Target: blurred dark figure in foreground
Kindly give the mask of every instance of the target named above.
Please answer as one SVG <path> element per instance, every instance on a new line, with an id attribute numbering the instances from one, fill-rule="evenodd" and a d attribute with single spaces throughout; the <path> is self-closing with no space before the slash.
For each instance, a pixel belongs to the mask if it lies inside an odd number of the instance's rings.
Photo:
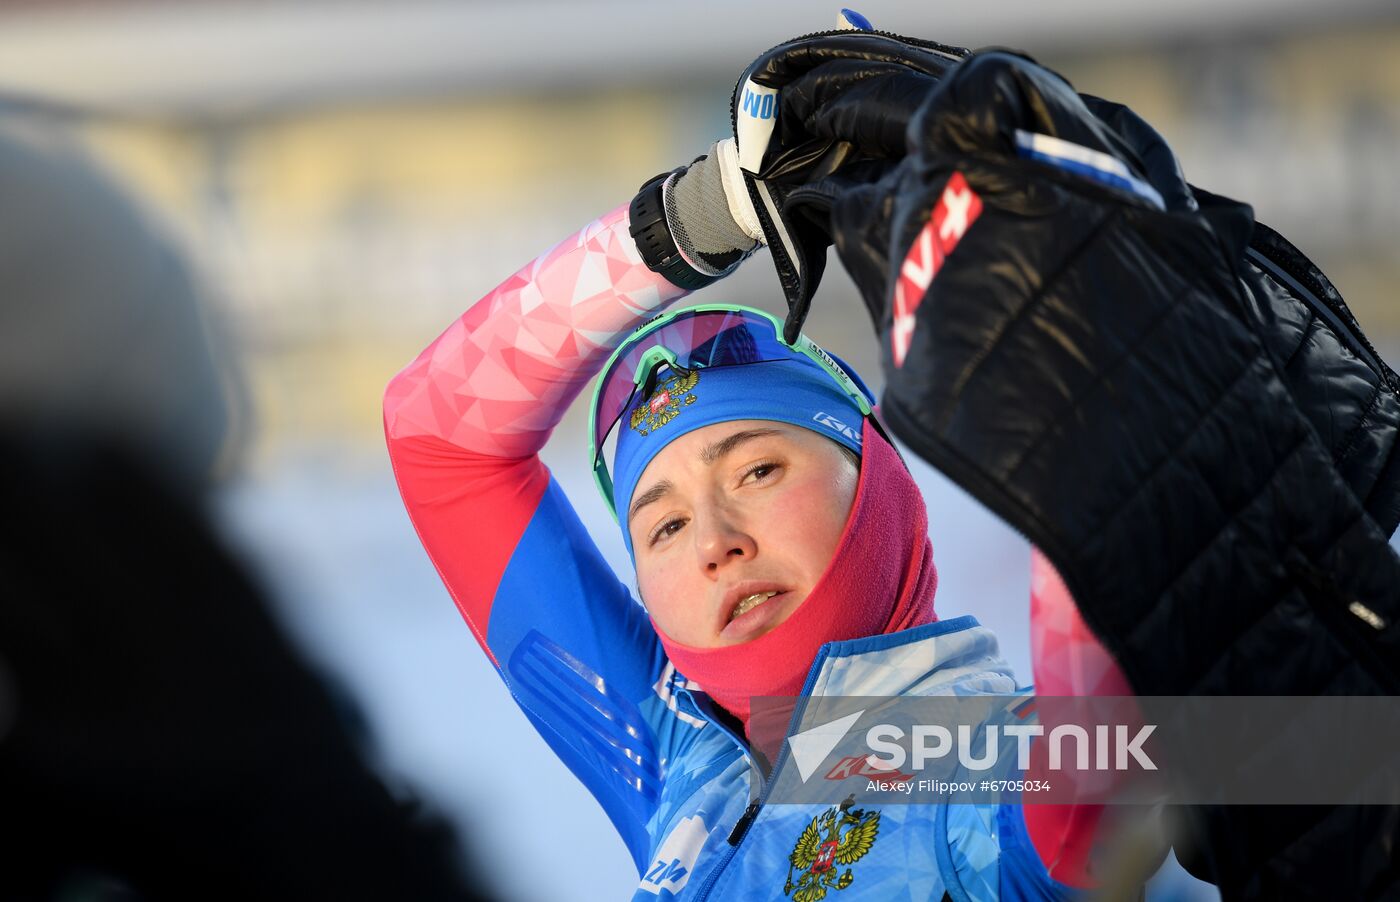
<path id="1" fill-rule="evenodd" d="M 331 696 L 280 633 L 253 584 L 215 536 L 202 504 L 228 430 L 228 399 L 187 270 L 122 195 L 70 152 L 21 135 L 0 122 L 0 476 L 0 778 L 0 832 L 11 838 L 0 856 L 0 899 L 475 899 L 458 871 L 454 840 L 445 826 L 394 798 L 362 760 Z"/>

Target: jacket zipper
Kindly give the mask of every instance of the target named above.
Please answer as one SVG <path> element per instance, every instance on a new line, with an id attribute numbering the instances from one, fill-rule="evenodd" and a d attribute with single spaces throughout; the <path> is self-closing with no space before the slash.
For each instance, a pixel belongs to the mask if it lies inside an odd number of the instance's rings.
<path id="1" fill-rule="evenodd" d="M 761 803 L 756 800 L 747 807 L 741 817 L 736 823 L 729 836 L 727 841 L 730 846 L 738 846 L 746 835 L 761 808 Z"/>
<path id="2" fill-rule="evenodd" d="M 1290 548 L 1283 566 L 1308 605 L 1331 636 L 1350 650 L 1357 663 L 1390 694 L 1400 693 L 1400 678 L 1377 650 L 1375 636 L 1385 633 L 1388 623 L 1364 603 L 1344 592 L 1331 577 L 1317 567 L 1297 548 Z"/>
<path id="3" fill-rule="evenodd" d="M 1315 314 L 1323 319 L 1344 342 L 1349 350 L 1364 361 L 1376 374 L 1380 381 L 1395 391 L 1400 389 L 1393 382 L 1387 368 L 1382 365 L 1374 348 L 1365 337 L 1354 332 L 1339 311 L 1335 310 L 1329 302 L 1258 247 L 1250 246 L 1246 251 L 1246 256 L 1268 274 L 1296 292 L 1300 298 Z"/>
<path id="4" fill-rule="evenodd" d="M 739 848 L 762 809 L 789 755 L 789 747 L 786 739 L 801 722 L 812 689 L 828 655 L 829 648 L 829 644 L 822 646 L 805 681 L 798 704 L 792 713 L 782 747 L 774 766 L 767 779 L 763 781 L 758 799 L 751 802 L 737 821 L 728 838 L 729 847 L 720 861 L 709 873 L 699 893 L 695 898 L 697 902 L 707 899 L 726 867 L 737 854 Z"/>

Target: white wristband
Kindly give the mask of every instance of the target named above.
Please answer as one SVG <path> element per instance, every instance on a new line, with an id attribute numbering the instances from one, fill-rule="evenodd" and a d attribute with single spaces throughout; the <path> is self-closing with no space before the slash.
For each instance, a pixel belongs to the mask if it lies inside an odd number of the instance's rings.
<path id="1" fill-rule="evenodd" d="M 736 144 L 733 138 L 726 138 L 716 143 L 715 150 L 720 169 L 725 196 L 730 213 L 734 221 L 745 234 L 759 243 L 766 243 L 762 229 L 752 203 L 739 161 Z"/>

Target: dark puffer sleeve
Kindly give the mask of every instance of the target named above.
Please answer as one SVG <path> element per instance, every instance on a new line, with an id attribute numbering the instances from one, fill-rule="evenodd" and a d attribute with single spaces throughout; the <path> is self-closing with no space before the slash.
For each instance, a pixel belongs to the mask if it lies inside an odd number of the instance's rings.
<path id="1" fill-rule="evenodd" d="M 908 445 L 1041 548 L 1064 578 L 1086 621 L 1119 662 L 1146 706 L 1157 695 L 1400 695 L 1400 557 L 1386 542 L 1395 525 L 1394 379 L 1321 275 L 1279 264 L 1281 247 L 1242 204 L 1193 192 L 1194 206 L 1153 182 L 1165 169 L 1121 148 L 1125 142 L 1062 79 L 1020 56 L 992 52 L 975 56 L 943 78 L 909 123 L 909 156 L 879 181 L 843 190 L 831 206 L 836 248 L 871 311 L 883 347 L 885 419 Z M 1400 828 L 1394 807 L 1192 808 L 1197 870 L 1237 898 L 1370 898 L 1395 882 L 1390 862 Z"/>

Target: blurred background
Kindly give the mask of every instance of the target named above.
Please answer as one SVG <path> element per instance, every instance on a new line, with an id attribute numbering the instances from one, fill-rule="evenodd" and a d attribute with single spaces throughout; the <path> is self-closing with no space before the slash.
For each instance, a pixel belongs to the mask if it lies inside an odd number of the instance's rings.
<path id="1" fill-rule="evenodd" d="M 630 197 L 645 178 L 695 157 L 728 130 L 728 97 L 738 72 L 759 52 L 792 35 L 831 27 L 838 10 L 807 2 L 677 4 L 522 2 L 52 2 L 0 2 L 0 125 L 42 130 L 46 140 L 89 155 L 140 202 L 195 266 L 207 301 L 207 319 L 242 381 L 216 503 L 221 528 L 274 594 L 278 616 L 310 658 L 364 709 L 374 762 L 391 785 L 419 794 L 453 822 L 473 854 L 471 880 L 509 899 L 615 899 L 628 897 L 638 878 L 604 815 L 517 713 L 440 584 L 400 506 L 383 447 L 379 400 L 386 381 L 467 306 L 541 251 Z M 882 29 L 972 47 L 1019 46 L 1069 77 L 1079 90 L 1129 104 L 1166 135 L 1194 184 L 1246 201 L 1327 271 L 1387 360 L 1400 359 L 1400 247 L 1400 6 L 1366 0 L 1197 0 L 1147 5 L 1081 0 L 942 4 L 888 0 L 856 7 Z M 998 632 L 1017 671 L 1028 679 L 1028 549 L 1018 537 L 927 468 L 919 466 L 940 567 L 939 614 L 974 613 Z M 833 260 L 808 329 L 871 378 L 878 376 L 875 343 L 854 290 Z M 628 559 L 590 479 L 578 405 L 543 454 L 620 573 Z M 779 309 L 782 300 L 765 254 L 703 296 Z M 1164 873 L 1149 899 L 1216 898 L 1183 876 Z"/>

